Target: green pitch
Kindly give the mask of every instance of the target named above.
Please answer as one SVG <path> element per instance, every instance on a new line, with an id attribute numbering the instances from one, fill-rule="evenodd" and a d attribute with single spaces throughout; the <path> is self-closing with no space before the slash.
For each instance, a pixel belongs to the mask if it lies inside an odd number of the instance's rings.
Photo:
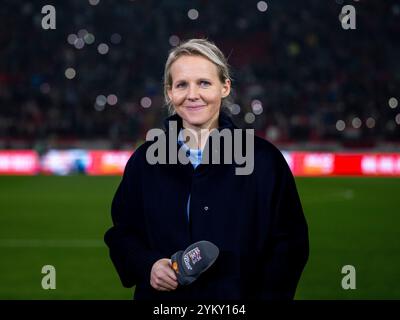
<path id="1" fill-rule="evenodd" d="M 121 177 L 91 177 L 81 176 L 59 177 L 48 176 L 26 177 L 11 177 L 1 176 L 0 181 L 0 299 L 132 299 L 132 290 L 123 288 L 108 256 L 108 251 L 103 242 L 103 233 L 111 225 L 110 202 Z M 296 296 L 297 299 L 400 299 L 400 179 L 370 178 L 298 178 L 297 184 L 309 226 L 310 242 L 310 257 L 300 282 Z M 44 265 L 53 265 L 56 269 L 56 290 L 42 290 L 41 281 L 44 276 L 41 272 Z M 341 272 L 344 265 L 353 265 L 356 271 L 356 290 L 344 290 L 341 285 L 344 276 Z"/>

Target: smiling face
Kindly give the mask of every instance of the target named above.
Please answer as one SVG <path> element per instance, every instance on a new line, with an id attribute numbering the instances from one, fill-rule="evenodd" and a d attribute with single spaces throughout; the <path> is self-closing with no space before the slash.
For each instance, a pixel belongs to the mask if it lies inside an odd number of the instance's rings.
<path id="1" fill-rule="evenodd" d="M 198 129 L 212 129 L 218 127 L 218 119 L 222 98 L 229 96 L 231 82 L 227 79 L 225 83 L 221 83 L 217 66 L 209 60 L 201 56 L 195 55 L 183 55 L 176 60 L 171 66 L 170 71 L 172 82 L 167 91 L 172 104 L 176 112 L 183 120 L 183 125 L 185 128 Z"/>

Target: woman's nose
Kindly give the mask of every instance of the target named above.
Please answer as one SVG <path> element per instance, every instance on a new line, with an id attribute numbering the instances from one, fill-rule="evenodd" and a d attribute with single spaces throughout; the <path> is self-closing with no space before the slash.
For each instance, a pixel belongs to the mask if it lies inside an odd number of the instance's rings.
<path id="1" fill-rule="evenodd" d="M 187 98 L 192 100 L 193 99 L 198 99 L 199 95 L 198 97 L 198 91 L 196 86 L 194 85 L 190 85 L 188 89 L 188 93 Z"/>

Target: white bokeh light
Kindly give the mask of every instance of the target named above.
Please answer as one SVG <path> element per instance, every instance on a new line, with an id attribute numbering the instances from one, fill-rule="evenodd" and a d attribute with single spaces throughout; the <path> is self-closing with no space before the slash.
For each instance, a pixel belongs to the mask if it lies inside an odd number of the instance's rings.
<path id="1" fill-rule="evenodd" d="M 339 131 L 343 131 L 345 128 L 345 122 L 342 120 L 338 120 L 336 123 L 336 129 Z"/>
<path id="2" fill-rule="evenodd" d="M 195 9 L 190 9 L 188 12 L 188 16 L 191 20 L 195 20 L 198 19 L 199 15 L 199 12 Z"/>
<path id="3" fill-rule="evenodd" d="M 84 38 L 84 36 L 88 34 L 88 31 L 86 29 L 82 29 L 78 31 L 78 37 L 80 38 Z"/>
<path id="4" fill-rule="evenodd" d="M 173 36 L 170 36 L 169 41 L 170 45 L 176 47 L 174 46 L 178 46 L 180 41 L 179 37 L 175 35 L 171 35 Z"/>
<path id="5" fill-rule="evenodd" d="M 152 102 L 152 100 L 148 97 L 143 97 L 140 102 L 141 106 L 144 108 L 149 108 L 151 106 Z"/>
<path id="6" fill-rule="evenodd" d="M 118 101 L 118 99 L 116 95 L 115 94 L 111 94 L 107 96 L 107 103 L 112 106 L 116 105 Z"/>
<path id="7" fill-rule="evenodd" d="M 98 46 L 98 48 L 97 48 L 99 53 L 103 55 L 107 54 L 109 50 L 109 46 L 108 45 L 104 43 L 100 43 Z"/>
<path id="8" fill-rule="evenodd" d="M 237 104 L 233 104 L 229 106 L 229 108 L 230 112 L 234 115 L 238 115 L 240 113 L 241 109 L 239 105 Z"/>
<path id="9" fill-rule="evenodd" d="M 95 6 L 99 4 L 100 0 L 89 0 L 90 5 Z"/>
<path id="10" fill-rule="evenodd" d="M 366 121 L 366 126 L 370 129 L 374 128 L 376 123 L 375 119 L 371 117 L 369 117 Z"/>
<path id="11" fill-rule="evenodd" d="M 107 98 L 103 95 L 98 95 L 96 98 L 96 105 L 101 106 L 99 107 L 103 107 L 105 106 L 107 102 Z"/>
<path id="12" fill-rule="evenodd" d="M 85 44 L 83 40 L 84 39 L 78 38 L 77 38 L 74 43 L 75 48 L 77 49 L 81 49 L 83 48 Z"/>
<path id="13" fill-rule="evenodd" d="M 84 36 L 84 40 L 86 44 L 93 44 L 95 40 L 95 38 L 93 34 L 89 33 Z"/>
<path id="14" fill-rule="evenodd" d="M 257 100 L 253 100 L 251 103 L 251 107 L 254 114 L 256 115 L 260 115 L 263 111 L 263 107 L 261 101 Z"/>
<path id="15" fill-rule="evenodd" d="M 253 113 L 249 112 L 245 115 L 244 119 L 246 123 L 251 124 L 255 121 L 255 115 Z"/>
<path id="16" fill-rule="evenodd" d="M 74 45 L 76 40 L 78 39 L 77 35 L 75 34 L 69 34 L 67 38 L 67 42 L 71 45 Z"/>
<path id="17" fill-rule="evenodd" d="M 390 108 L 394 109 L 395 108 L 398 106 L 398 100 L 396 98 L 392 97 L 391 97 L 388 102 Z"/>
<path id="18" fill-rule="evenodd" d="M 71 80 L 71 79 L 75 78 L 76 74 L 76 72 L 74 68 L 67 68 L 65 71 L 65 76 L 66 78 Z"/>
<path id="19" fill-rule="evenodd" d="M 395 118 L 395 120 L 398 125 L 400 125 L 400 113 L 398 113 Z"/>
<path id="20" fill-rule="evenodd" d="M 264 1 L 259 1 L 257 4 L 257 9 L 261 12 L 265 12 L 267 10 L 268 6 L 268 4 Z"/>
<path id="21" fill-rule="evenodd" d="M 103 111 L 105 109 L 105 105 L 98 105 L 96 102 L 94 105 L 95 110 L 98 111 Z"/>
<path id="22" fill-rule="evenodd" d="M 354 118 L 353 118 L 352 122 L 352 126 L 357 129 L 361 127 L 362 123 L 363 122 L 359 119 L 361 118 L 356 117 Z"/>

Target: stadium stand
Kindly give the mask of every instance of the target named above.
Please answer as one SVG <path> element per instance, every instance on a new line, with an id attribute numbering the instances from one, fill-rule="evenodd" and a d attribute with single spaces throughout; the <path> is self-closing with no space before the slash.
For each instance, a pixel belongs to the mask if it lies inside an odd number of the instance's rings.
<path id="1" fill-rule="evenodd" d="M 229 57 L 233 72 L 234 104 L 230 109 L 237 124 L 243 127 L 254 128 L 258 134 L 287 149 L 339 150 L 344 148 L 392 150 L 398 148 L 400 135 L 399 86 L 399 42 L 395 40 L 400 30 L 400 5 L 394 1 L 365 1 L 354 3 L 357 7 L 357 30 L 346 30 L 342 28 L 338 17 L 344 4 L 341 0 L 323 2 L 315 0 L 299 1 L 270 1 L 265 12 L 257 10 L 257 2 L 225 1 L 176 1 L 119 1 L 117 5 L 110 0 L 57 2 L 57 30 L 43 30 L 41 24 L 43 3 L 18 0 L 3 1 L 0 17 L 0 149 L 30 148 L 41 151 L 51 148 L 85 147 L 122 149 L 131 148 L 143 140 L 148 129 L 161 126 L 161 120 L 168 114 L 163 106 L 162 85 L 163 66 L 169 49 L 181 41 L 193 37 L 205 37 L 217 43 Z"/>

